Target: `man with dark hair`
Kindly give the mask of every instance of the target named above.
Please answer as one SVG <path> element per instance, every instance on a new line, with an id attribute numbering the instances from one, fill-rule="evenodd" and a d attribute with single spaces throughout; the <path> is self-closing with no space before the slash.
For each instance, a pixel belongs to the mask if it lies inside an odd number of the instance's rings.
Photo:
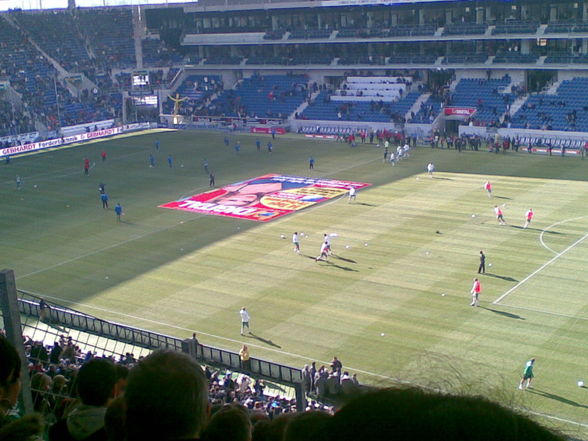
<path id="1" fill-rule="evenodd" d="M 207 418 L 208 402 L 208 384 L 202 368 L 196 361 L 181 353 L 167 350 L 153 352 L 131 370 L 125 394 L 126 407 L 127 441 L 143 441 L 149 439 L 161 441 L 184 440 L 198 438 Z"/>
<path id="2" fill-rule="evenodd" d="M 104 417 L 109 400 L 113 397 L 114 388 L 116 381 L 116 370 L 114 365 L 109 359 L 95 358 L 83 365 L 80 370 L 77 377 L 77 390 L 81 402 L 66 418 L 55 423 L 49 430 L 49 441 L 107 441 L 107 436 L 104 426 Z"/>

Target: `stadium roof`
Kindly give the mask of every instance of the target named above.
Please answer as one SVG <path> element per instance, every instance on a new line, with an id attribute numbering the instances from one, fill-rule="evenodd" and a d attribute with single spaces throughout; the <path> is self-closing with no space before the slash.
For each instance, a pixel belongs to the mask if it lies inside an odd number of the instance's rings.
<path id="1" fill-rule="evenodd" d="M 0 0 L 0 11 L 6 11 L 12 9 L 32 10 L 47 9 L 64 9 L 68 7 L 68 0 Z M 197 0 L 174 0 L 170 1 L 160 0 L 76 0 L 75 3 L 77 7 L 100 7 L 119 6 L 142 5 L 163 5 L 183 3 L 197 3 Z"/>

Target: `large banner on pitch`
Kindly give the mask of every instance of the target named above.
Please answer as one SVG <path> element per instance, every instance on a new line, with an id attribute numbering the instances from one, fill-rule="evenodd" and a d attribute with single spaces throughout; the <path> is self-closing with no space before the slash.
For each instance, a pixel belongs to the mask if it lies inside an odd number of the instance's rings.
<path id="1" fill-rule="evenodd" d="M 270 174 L 251 179 L 161 205 L 160 207 L 206 214 L 234 217 L 251 220 L 265 222 L 285 215 L 346 194 L 353 186 L 356 190 L 366 187 L 372 184 L 321 178 L 313 178 L 273 174 Z"/>

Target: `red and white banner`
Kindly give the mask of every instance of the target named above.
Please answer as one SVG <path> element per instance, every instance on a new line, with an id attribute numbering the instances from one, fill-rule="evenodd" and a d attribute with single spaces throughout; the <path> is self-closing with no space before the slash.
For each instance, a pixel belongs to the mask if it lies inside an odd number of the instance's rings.
<path id="1" fill-rule="evenodd" d="M 180 200 L 161 205 L 159 207 L 192 212 L 232 217 L 257 221 L 265 222 L 337 197 L 347 194 L 351 188 L 359 189 L 372 185 L 367 183 L 344 181 L 332 179 L 303 177 L 275 174 L 268 174 L 196 195 Z"/>
<path id="2" fill-rule="evenodd" d="M 250 130 L 251 133 L 258 133 L 271 134 L 273 129 L 274 134 L 283 135 L 287 132 L 284 128 L 280 127 L 271 128 L 269 127 L 261 127 L 257 126 L 259 127 L 251 127 Z"/>
<path id="3" fill-rule="evenodd" d="M 150 127 L 150 123 L 135 123 L 96 131 L 69 136 L 17 146 L 9 147 L 0 150 L 0 157 L 5 156 L 22 154 L 62 145 L 91 140 L 110 136 L 134 130 L 146 129 Z"/>
<path id="4" fill-rule="evenodd" d="M 476 108 L 470 107 L 445 107 L 444 110 L 444 114 L 447 116 L 469 116 L 473 115 L 476 111 Z"/>

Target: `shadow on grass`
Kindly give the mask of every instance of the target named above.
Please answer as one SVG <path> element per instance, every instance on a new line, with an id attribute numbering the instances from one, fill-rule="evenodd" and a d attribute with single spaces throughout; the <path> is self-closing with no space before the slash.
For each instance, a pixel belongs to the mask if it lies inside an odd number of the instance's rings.
<path id="1" fill-rule="evenodd" d="M 320 259 L 316 261 L 318 262 L 322 262 L 328 265 L 345 271 L 354 272 L 358 272 L 358 270 L 348 267 L 336 264 L 331 261 L 326 261 L 322 259 Z"/>
<path id="2" fill-rule="evenodd" d="M 588 408 L 588 406 L 551 393 L 537 389 L 531 388 L 526 390 L 531 393 L 550 399 L 572 406 L 582 408 Z"/>
<path id="3" fill-rule="evenodd" d="M 499 199 L 511 200 L 513 198 L 502 196 L 494 196 L 494 198 Z"/>
<path id="4" fill-rule="evenodd" d="M 494 313 L 508 318 L 520 320 L 527 320 L 523 317 L 519 316 L 519 315 L 503 311 L 501 311 L 482 306 L 481 308 L 490 311 Z"/>
<path id="5" fill-rule="evenodd" d="M 346 258 L 340 256 L 334 255 L 332 255 L 333 258 L 341 260 L 345 262 L 352 263 L 358 263 L 355 260 Z"/>
<path id="6" fill-rule="evenodd" d="M 281 350 L 281 346 L 275 343 L 271 340 L 266 339 L 251 332 L 250 331 L 248 335 L 246 335 L 247 337 L 255 339 L 261 342 L 269 345 L 273 347 L 280 348 Z"/>
<path id="7" fill-rule="evenodd" d="M 359 205 L 371 207 L 375 207 L 377 205 L 363 202 L 355 202 L 354 205 Z"/>
<path id="8" fill-rule="evenodd" d="M 433 175 L 432 179 L 441 180 L 445 180 L 452 181 L 455 179 L 444 177 L 434 177 Z"/>
<path id="9" fill-rule="evenodd" d="M 518 280 L 511 277 L 505 276 L 501 276 L 496 274 L 490 273 L 483 273 L 483 275 L 496 278 L 507 281 L 512 282 L 518 282 Z"/>

